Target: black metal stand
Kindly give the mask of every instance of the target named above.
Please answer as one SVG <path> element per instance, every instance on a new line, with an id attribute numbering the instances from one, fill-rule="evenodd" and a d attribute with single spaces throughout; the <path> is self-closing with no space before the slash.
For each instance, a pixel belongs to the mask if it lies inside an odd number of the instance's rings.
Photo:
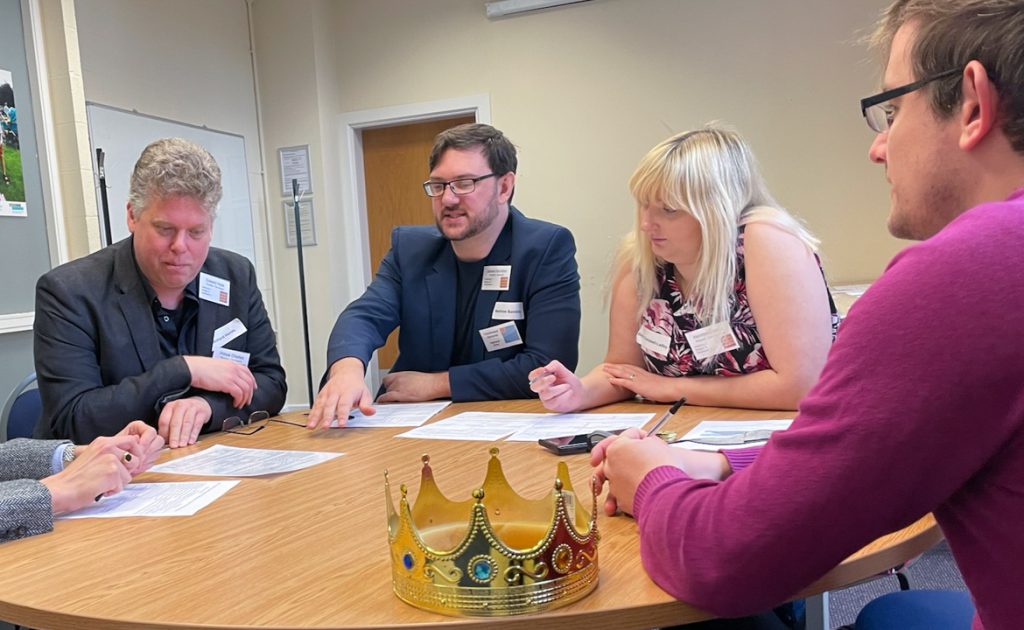
<path id="1" fill-rule="evenodd" d="M 102 149 L 96 148 L 96 154 L 100 194 L 101 200 L 103 221 L 106 240 L 107 245 L 112 244 L 112 232 L 110 222 L 109 206 L 105 176 L 104 159 L 105 155 Z"/>
<path id="2" fill-rule="evenodd" d="M 314 398 L 311 369 L 311 362 L 309 332 L 304 266 L 299 197 L 298 179 L 292 179 L 294 217 L 300 288 L 300 294 L 304 339 L 306 376 L 309 401 L 309 407 L 313 406 Z"/>

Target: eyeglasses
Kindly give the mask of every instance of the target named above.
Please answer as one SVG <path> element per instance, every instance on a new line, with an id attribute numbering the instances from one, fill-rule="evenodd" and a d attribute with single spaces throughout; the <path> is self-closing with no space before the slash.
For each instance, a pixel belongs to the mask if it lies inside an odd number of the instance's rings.
<path id="1" fill-rule="evenodd" d="M 492 177 L 496 177 L 497 173 L 491 173 L 473 178 L 464 178 L 448 181 L 427 181 L 423 183 L 423 189 L 428 197 L 438 197 L 443 195 L 446 187 L 449 187 L 455 195 L 464 195 L 474 192 L 477 182 Z"/>
<path id="2" fill-rule="evenodd" d="M 952 76 L 960 73 L 961 69 L 952 69 L 899 87 L 884 91 L 876 95 L 865 98 L 860 101 L 862 113 L 869 127 L 879 134 L 889 130 L 892 122 L 893 110 L 891 106 L 886 106 L 887 102 L 895 98 L 917 90 L 934 81 Z"/>
<path id="3" fill-rule="evenodd" d="M 230 417 L 224 420 L 222 428 L 224 432 L 246 435 L 251 435 L 263 429 L 267 425 L 270 415 L 267 411 L 255 411 L 248 416 L 245 420 L 237 416 Z"/>

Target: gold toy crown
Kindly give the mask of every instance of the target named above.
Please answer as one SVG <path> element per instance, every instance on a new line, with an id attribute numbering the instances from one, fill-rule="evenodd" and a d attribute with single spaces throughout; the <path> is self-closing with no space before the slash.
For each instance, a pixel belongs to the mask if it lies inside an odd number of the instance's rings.
<path id="1" fill-rule="evenodd" d="M 394 592 L 405 602 L 424 609 L 451 615 L 500 616 L 547 610 L 581 599 L 596 587 L 598 581 L 597 484 L 591 481 L 592 509 L 589 514 L 578 503 L 564 461 L 558 464 L 552 495 L 538 500 L 524 499 L 508 485 L 495 447 L 491 449 L 485 480 L 468 501 L 451 501 L 437 489 L 428 456 L 424 454 L 419 495 L 410 510 L 406 486 L 402 483 L 399 510 L 394 510 L 387 473 L 385 479 L 388 526 Z"/>

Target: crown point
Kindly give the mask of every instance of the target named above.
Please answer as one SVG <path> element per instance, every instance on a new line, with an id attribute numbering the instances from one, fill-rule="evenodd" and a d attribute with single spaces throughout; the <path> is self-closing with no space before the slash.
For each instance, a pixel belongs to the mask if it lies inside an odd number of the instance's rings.
<path id="1" fill-rule="evenodd" d="M 489 452 L 491 456 L 495 456 L 496 457 L 499 453 L 499 448 L 495 447 L 492 447 Z"/>
<path id="2" fill-rule="evenodd" d="M 563 488 L 563 484 L 561 479 L 557 478 L 556 477 L 554 484 L 555 490 L 560 492 Z"/>
<path id="3" fill-rule="evenodd" d="M 404 483 L 400 485 L 400 491 L 403 497 L 403 498 L 407 497 L 408 489 L 405 483 Z"/>
<path id="4" fill-rule="evenodd" d="M 430 458 L 429 454 L 422 454 L 421 459 L 422 463 L 425 465 L 429 464 L 430 460 Z"/>
<path id="5" fill-rule="evenodd" d="M 474 499 L 476 499 L 478 503 L 484 498 L 484 491 L 482 488 L 478 488 L 473 491 L 472 495 Z"/>

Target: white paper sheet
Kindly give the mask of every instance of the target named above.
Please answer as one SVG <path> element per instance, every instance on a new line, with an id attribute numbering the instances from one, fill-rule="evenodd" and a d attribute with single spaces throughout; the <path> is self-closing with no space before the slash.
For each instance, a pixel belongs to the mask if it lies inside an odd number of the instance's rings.
<path id="1" fill-rule="evenodd" d="M 652 418 L 653 414 L 569 414 L 535 413 L 473 412 L 464 412 L 438 422 L 423 426 L 401 434 L 395 437 L 436 439 L 493 441 L 506 438 L 511 441 L 535 441 L 539 439 L 587 433 L 597 430 L 615 430 L 641 426 Z"/>
<path id="2" fill-rule="evenodd" d="M 595 431 L 610 431 L 642 426 L 652 418 L 655 414 L 616 414 L 599 413 L 587 414 L 572 413 L 568 414 L 540 414 L 535 422 L 508 437 L 508 441 L 535 441 L 539 439 L 585 434 Z"/>
<path id="3" fill-rule="evenodd" d="M 57 519 L 106 518 L 140 516 L 154 517 L 165 516 L 191 516 L 222 496 L 240 481 L 227 481 L 179 482 L 155 483 L 134 483 L 125 487 L 122 492 L 110 497 L 104 497 L 97 503 L 72 513 L 60 515 Z"/>
<path id="4" fill-rule="evenodd" d="M 218 444 L 192 455 L 154 466 L 150 469 L 155 472 L 208 476 L 256 476 L 289 472 L 310 467 L 343 455 L 339 453 L 242 448 Z"/>
<path id="5" fill-rule="evenodd" d="M 842 293 L 856 297 L 863 295 L 870 286 L 870 284 L 861 284 L 857 285 L 847 285 L 835 286 L 831 289 L 836 293 Z"/>
<path id="6" fill-rule="evenodd" d="M 375 404 L 376 413 L 371 416 L 367 416 L 357 409 L 353 410 L 345 426 L 346 428 L 353 427 L 418 427 L 451 404 L 449 400 L 439 402 Z M 331 423 L 331 428 L 337 428 L 337 420 Z"/>
<path id="7" fill-rule="evenodd" d="M 536 422 L 539 417 L 552 414 L 536 414 L 489 412 L 464 412 L 443 420 L 416 428 L 396 436 L 406 438 L 493 441 L 501 439 Z"/>
<path id="8" fill-rule="evenodd" d="M 738 436 L 747 431 L 763 429 L 776 431 L 788 429 L 793 419 L 785 419 L 781 420 L 707 420 L 703 421 L 680 438 L 725 437 Z M 694 450 L 715 452 L 720 450 L 742 448 L 747 448 L 764 444 L 768 440 L 734 445 L 712 445 L 690 442 L 676 441 L 672 446 Z"/>

